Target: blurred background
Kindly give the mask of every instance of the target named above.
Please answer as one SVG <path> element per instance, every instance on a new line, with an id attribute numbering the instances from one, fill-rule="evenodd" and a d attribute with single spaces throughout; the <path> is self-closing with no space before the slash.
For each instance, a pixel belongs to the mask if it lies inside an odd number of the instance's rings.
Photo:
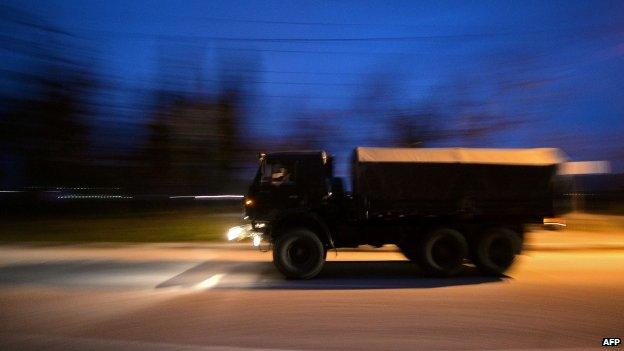
<path id="1" fill-rule="evenodd" d="M 225 228 L 240 219 L 240 198 L 218 196 L 243 194 L 255 171 L 258 152 L 295 149 L 324 149 L 336 156 L 336 175 L 349 177 L 349 154 L 355 146 L 450 147 L 560 147 L 572 161 L 600 161 L 608 166 L 590 174 L 574 174 L 574 189 L 566 195 L 574 198 L 578 213 L 624 213 L 624 4 L 620 1 L 581 1 L 465 3 L 367 2 L 295 2 L 117 1 L 4 1 L 0 6 L 0 207 L 3 216 L 0 240 L 141 241 L 210 240 L 222 238 Z M 624 228 L 624 220 L 598 221 Z"/>

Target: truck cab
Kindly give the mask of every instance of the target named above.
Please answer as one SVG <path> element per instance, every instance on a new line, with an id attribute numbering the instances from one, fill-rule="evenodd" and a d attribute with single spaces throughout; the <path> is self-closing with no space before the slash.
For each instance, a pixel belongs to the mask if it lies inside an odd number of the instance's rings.
<path id="1" fill-rule="evenodd" d="M 270 222 L 282 215 L 284 211 L 289 212 L 296 212 L 318 210 L 325 205 L 332 194 L 331 189 L 332 168 L 331 160 L 324 151 L 296 151 L 292 152 L 280 152 L 268 154 L 260 154 L 259 168 L 245 198 L 245 215 L 253 222 Z"/>
<path id="2" fill-rule="evenodd" d="M 274 262 L 279 270 L 288 278 L 310 278 L 316 275 L 321 269 L 328 250 L 336 246 L 331 234 L 334 226 L 345 221 L 346 216 L 343 184 L 341 180 L 333 177 L 332 158 L 324 151 L 292 151 L 259 154 L 259 167 L 244 199 L 244 217 L 251 223 L 243 229 L 236 228 L 230 237 L 252 237 L 255 244 L 265 241 L 270 243 L 273 248 Z"/>

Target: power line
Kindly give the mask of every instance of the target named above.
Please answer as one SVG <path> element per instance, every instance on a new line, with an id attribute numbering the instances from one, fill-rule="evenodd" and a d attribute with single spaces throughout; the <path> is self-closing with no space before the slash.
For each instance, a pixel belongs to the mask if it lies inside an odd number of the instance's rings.
<path id="1" fill-rule="evenodd" d="M 460 41 L 483 38 L 504 37 L 514 37 L 516 40 L 523 36 L 533 36 L 538 35 L 559 38 L 571 36 L 575 37 L 596 35 L 613 34 L 617 34 L 621 33 L 621 29 L 609 27 L 593 27 L 573 32 L 563 33 L 557 33 L 551 30 L 540 30 L 520 32 L 516 31 L 498 31 L 475 33 L 453 34 L 416 35 L 406 36 L 362 37 L 335 37 L 315 38 L 309 37 L 305 38 L 301 37 L 274 38 L 266 37 L 234 37 L 212 36 L 168 34 L 133 32 L 123 32 L 103 30 L 80 30 L 77 32 L 90 33 L 97 35 L 119 36 L 129 38 L 143 38 L 176 41 L 203 40 L 219 42 L 253 42 L 276 43 L 314 43 L 367 42 L 402 42 L 436 40 L 449 41 Z"/>
<path id="2" fill-rule="evenodd" d="M 226 80 L 208 79 L 204 79 L 204 81 L 220 83 L 234 83 L 257 84 L 263 84 L 286 85 L 290 85 L 313 86 L 357 86 L 362 85 L 357 83 L 340 83 L 318 82 L 305 82 L 283 81 L 256 81 L 242 80 L 243 81 L 236 80 Z"/>
<path id="3" fill-rule="evenodd" d="M 299 49 L 295 50 L 289 49 L 244 48 L 245 47 L 214 47 L 214 46 L 210 48 L 217 50 L 230 51 L 239 51 L 262 52 L 287 53 L 306 54 L 318 54 L 323 55 L 327 54 L 346 55 L 361 55 L 376 56 L 380 55 L 393 56 L 415 56 L 419 54 L 415 52 L 386 52 L 364 51 L 344 51 L 322 50 L 303 50 Z"/>
<path id="4" fill-rule="evenodd" d="M 369 26 L 392 27 L 424 28 L 426 26 L 400 23 L 367 23 L 329 22 L 292 21 L 266 20 L 233 18 L 213 17 L 195 17 L 198 19 L 212 21 L 243 23 L 249 23 L 287 25 L 312 26 Z"/>
<path id="5" fill-rule="evenodd" d="M 343 72 L 334 71 L 330 72 L 326 71 L 299 71 L 277 70 L 262 70 L 240 69 L 219 69 L 222 71 L 240 73 L 240 72 L 251 73 L 270 73 L 293 74 L 299 74 L 322 75 L 344 75 L 361 76 L 361 73 Z"/>
<path id="6" fill-rule="evenodd" d="M 212 36 L 190 35 L 166 34 L 134 32 L 122 32 L 103 30 L 83 30 L 82 32 L 92 33 L 95 35 L 106 35 L 130 38 L 151 39 L 155 39 L 175 41 L 202 40 L 220 42 L 257 42 L 280 43 L 318 43 L 341 42 L 385 42 L 431 40 L 435 40 L 439 39 L 446 40 L 463 40 L 473 38 L 497 36 L 501 36 L 503 33 L 486 33 L 464 34 L 429 35 L 411 36 L 383 37 L 347 37 L 339 38 L 335 37 L 331 38 L 295 38 L 297 37 L 283 38 L 257 37 L 258 38 L 244 37 L 232 37 Z"/>
<path id="7" fill-rule="evenodd" d="M 434 40 L 451 41 L 458 40 L 462 41 L 472 39 L 502 37 L 512 37 L 516 40 L 523 36 L 549 36 L 560 38 L 571 36 L 575 38 L 609 34 L 622 34 L 622 29 L 607 26 L 597 27 L 571 28 L 567 29 L 555 28 L 544 30 L 520 31 L 502 31 L 490 29 L 490 31 L 486 32 L 455 34 L 443 34 L 400 36 L 372 37 L 314 38 L 274 38 L 262 37 L 258 38 L 240 37 L 204 36 L 196 35 L 177 35 L 153 33 L 127 32 L 122 32 L 102 30 L 89 30 L 73 29 L 69 31 L 43 23 L 36 23 L 32 21 L 26 21 L 22 18 L 26 12 L 1 5 L 1 7 L 19 15 L 17 19 L 12 19 L 16 23 L 23 24 L 54 33 L 77 37 L 71 32 L 88 33 L 99 35 L 118 36 L 126 38 L 142 38 L 174 41 L 205 40 L 220 42 L 253 42 L 276 43 L 325 43 L 358 42 L 402 42 Z M 209 20 L 251 23 L 278 24 L 305 25 L 378 25 L 376 24 L 352 23 L 318 22 L 276 21 L 245 19 L 209 17 L 204 17 Z M 280 50 L 237 48 L 220 48 L 224 50 L 245 50 L 283 52 L 330 53 L 361 54 L 368 54 L 368 52 L 326 52 L 291 50 Z M 391 54 L 403 54 L 401 53 L 387 53 Z"/>
<path id="8" fill-rule="evenodd" d="M 20 25 L 37 29 L 46 32 L 63 35 L 71 37 L 75 37 L 73 34 L 58 27 L 50 24 L 46 21 L 41 19 L 26 11 L 5 5 L 0 5 L 0 9 L 4 14 L 0 19 L 2 21 L 8 21 Z"/>

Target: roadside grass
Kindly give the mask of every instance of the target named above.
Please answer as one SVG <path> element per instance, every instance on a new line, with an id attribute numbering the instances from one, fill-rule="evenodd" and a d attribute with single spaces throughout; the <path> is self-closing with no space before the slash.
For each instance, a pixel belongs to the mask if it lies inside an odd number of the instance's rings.
<path id="1" fill-rule="evenodd" d="M 226 231 L 230 227 L 241 223 L 240 214 L 236 213 L 205 212 L 194 210 L 175 211 L 166 211 L 150 212 L 131 215 L 84 216 L 73 218 L 64 217 L 58 218 L 10 219 L 1 219 L 0 224 L 0 241 L 5 242 L 168 242 L 191 241 L 215 241 L 224 240 Z"/>
<path id="2" fill-rule="evenodd" d="M 98 215 L 55 216 L 27 218 L 0 218 L 0 242 L 181 242 L 224 241 L 226 232 L 229 227 L 243 223 L 239 212 L 235 212 L 230 209 L 175 209 L 177 210 L 155 211 Z M 624 233 L 624 216 L 583 213 L 574 212 L 564 216 L 567 226 L 565 231 L 572 231 L 619 234 Z"/>

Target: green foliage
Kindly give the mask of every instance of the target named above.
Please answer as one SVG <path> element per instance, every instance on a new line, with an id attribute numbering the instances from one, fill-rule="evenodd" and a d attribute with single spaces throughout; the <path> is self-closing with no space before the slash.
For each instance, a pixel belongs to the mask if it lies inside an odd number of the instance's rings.
<path id="1" fill-rule="evenodd" d="M 87 216 L 76 218 L 45 218 L 17 220 L 3 220 L 0 224 L 0 241 L 10 242 L 155 242 L 200 241 L 214 241 L 225 240 L 225 235 L 229 227 L 239 224 L 241 215 L 225 213 L 208 213 L 195 210 L 148 212 L 130 216 L 114 215 L 96 217 L 92 216 Z"/>

